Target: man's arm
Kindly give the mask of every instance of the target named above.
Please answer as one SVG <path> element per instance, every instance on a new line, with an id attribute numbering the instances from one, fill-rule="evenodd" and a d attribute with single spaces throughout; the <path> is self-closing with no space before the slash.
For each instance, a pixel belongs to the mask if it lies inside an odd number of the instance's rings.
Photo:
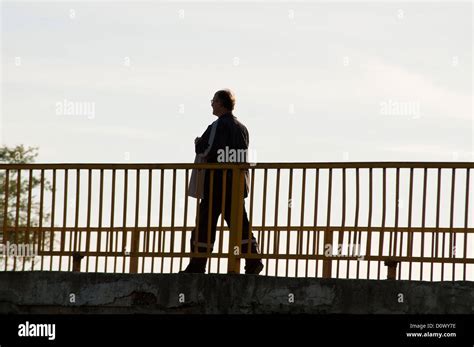
<path id="1" fill-rule="evenodd" d="M 204 152 L 207 149 L 210 135 L 212 124 L 208 126 L 208 127 L 201 137 L 195 140 L 195 152 L 196 154 L 200 154 Z"/>
<path id="2" fill-rule="evenodd" d="M 226 144 L 226 140 L 228 136 L 226 130 L 226 128 L 223 122 L 217 122 L 217 126 L 216 127 L 214 136 L 212 140 L 213 140 L 209 147 L 206 150 L 206 157 L 207 159 L 212 158 L 216 160 L 217 160 L 217 153 L 219 149 L 224 149 Z"/>
<path id="3" fill-rule="evenodd" d="M 244 140 L 246 144 L 246 147 L 248 150 L 249 146 L 249 142 L 250 142 L 248 129 L 245 126 L 244 130 L 245 128 L 245 140 Z"/>

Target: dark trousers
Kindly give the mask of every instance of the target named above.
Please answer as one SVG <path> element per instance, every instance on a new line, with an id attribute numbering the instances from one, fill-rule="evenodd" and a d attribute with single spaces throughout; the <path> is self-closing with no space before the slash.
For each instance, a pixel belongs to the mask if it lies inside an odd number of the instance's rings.
<path id="1" fill-rule="evenodd" d="M 197 228 L 193 229 L 191 237 L 191 252 L 206 253 L 208 249 L 208 244 L 210 247 L 209 252 L 212 252 L 215 239 L 217 222 L 223 211 L 222 200 L 223 191 L 222 174 L 222 170 L 215 170 L 214 173 L 212 188 L 212 206 L 210 206 L 210 175 L 206 169 L 204 198 L 200 201 L 199 210 L 199 221 L 197 221 Z M 251 231 L 247 214 L 244 203 L 243 202 L 242 227 L 242 243 L 240 249 L 241 254 L 247 253 L 249 244 L 251 245 L 250 253 L 259 254 L 256 240 Z M 231 174 L 229 171 L 226 180 L 226 190 L 223 217 L 230 228 L 231 222 L 232 179 Z M 207 258 L 196 258 L 191 258 L 189 268 L 197 272 L 204 272 L 207 262 Z M 246 265 L 251 266 L 256 262 L 260 262 L 260 259 L 246 259 Z M 212 211 L 209 218 L 209 211 Z M 210 232 L 207 231 L 210 227 Z"/>

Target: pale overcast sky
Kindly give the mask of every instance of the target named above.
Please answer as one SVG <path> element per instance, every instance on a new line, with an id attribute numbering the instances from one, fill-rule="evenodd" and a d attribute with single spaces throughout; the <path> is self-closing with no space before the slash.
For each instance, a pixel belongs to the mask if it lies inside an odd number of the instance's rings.
<path id="1" fill-rule="evenodd" d="M 210 100 L 217 89 L 228 87 L 235 91 L 237 98 L 235 114 L 249 129 L 251 145 L 257 152 L 258 161 L 271 162 L 304 161 L 472 161 L 472 7 L 471 3 L 431 2 L 413 4 L 406 2 L 371 3 L 233 2 L 150 2 L 58 2 L 54 3 L 2 2 L 2 143 L 10 146 L 21 144 L 41 147 L 38 162 L 193 162 L 193 142 L 215 118 L 211 113 Z M 78 108 L 70 115 L 62 107 L 68 104 Z"/>

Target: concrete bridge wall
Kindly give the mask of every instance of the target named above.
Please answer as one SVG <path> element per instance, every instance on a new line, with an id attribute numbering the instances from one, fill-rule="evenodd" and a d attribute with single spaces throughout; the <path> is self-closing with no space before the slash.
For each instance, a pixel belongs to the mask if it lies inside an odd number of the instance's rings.
<path id="1" fill-rule="evenodd" d="M 239 314 L 262 313 L 306 313 L 391 314 L 474 314 L 474 282 L 421 282 L 413 281 L 294 278 L 285 278 L 245 275 L 154 274 L 119 274 L 52 272 L 2 272 L 0 276 L 0 313 L 177 313 L 220 313 Z"/>

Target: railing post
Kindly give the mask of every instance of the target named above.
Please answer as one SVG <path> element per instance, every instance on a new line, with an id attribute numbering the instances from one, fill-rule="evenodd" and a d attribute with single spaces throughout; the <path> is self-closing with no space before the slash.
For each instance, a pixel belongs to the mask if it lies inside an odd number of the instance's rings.
<path id="1" fill-rule="evenodd" d="M 139 232 L 136 227 L 132 232 L 131 249 L 130 255 L 129 273 L 137 273 L 138 271 L 138 256 L 136 255 L 139 251 Z"/>
<path id="2" fill-rule="evenodd" d="M 131 252 L 129 272 L 132 273 L 138 273 L 138 256 L 136 255 L 139 251 L 139 246 L 140 236 L 138 228 L 139 224 L 139 218 L 140 196 L 140 169 L 136 169 L 136 187 L 135 210 L 135 227 L 132 231 L 131 240 Z"/>
<path id="3" fill-rule="evenodd" d="M 243 199 L 243 190 L 244 178 L 243 171 L 237 166 L 232 169 L 232 186 L 231 209 L 231 220 L 229 242 L 228 265 L 228 273 L 240 274 L 240 262 L 242 235 L 242 231 Z"/>
<path id="4" fill-rule="evenodd" d="M 332 168 L 329 169 L 328 188 L 328 192 L 327 215 L 327 226 L 324 232 L 324 251 L 326 254 L 326 247 L 330 246 L 329 249 L 332 249 L 333 243 L 333 232 L 330 228 L 331 222 L 331 209 L 332 187 Z M 331 278 L 332 272 L 332 259 L 323 260 L 323 278 Z M 331 252 L 331 256 L 335 253 Z"/>
<path id="5" fill-rule="evenodd" d="M 332 249 L 333 241 L 333 231 L 328 228 L 324 231 L 324 251 L 323 249 L 324 253 L 328 245 L 332 246 L 328 249 Z M 323 260 L 323 268 L 322 270 L 323 274 L 323 278 L 331 278 L 332 272 L 332 260 Z"/>
<path id="6" fill-rule="evenodd" d="M 73 255 L 73 272 L 80 272 L 81 265 L 81 261 L 84 257 L 84 255 L 83 255 L 78 252 L 74 252 Z"/>

